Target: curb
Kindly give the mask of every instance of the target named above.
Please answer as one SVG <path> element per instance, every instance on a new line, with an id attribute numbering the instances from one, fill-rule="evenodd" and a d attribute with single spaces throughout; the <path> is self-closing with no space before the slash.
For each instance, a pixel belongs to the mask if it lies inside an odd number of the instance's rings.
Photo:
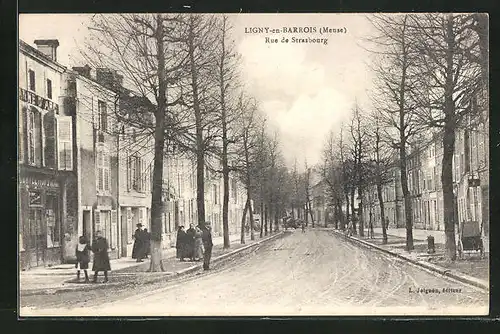
<path id="1" fill-rule="evenodd" d="M 278 233 L 262 239 L 256 242 L 244 246 L 227 253 L 211 259 L 211 265 L 221 262 L 239 253 L 258 246 L 264 242 L 269 241 L 284 235 L 284 231 L 279 231 Z M 203 264 L 196 264 L 196 265 L 174 272 L 164 272 L 163 275 L 159 275 L 141 284 L 149 284 L 164 281 L 169 281 L 175 278 L 178 278 L 199 270 L 203 268 Z M 36 289 L 20 291 L 20 296 L 24 297 L 36 295 L 51 295 L 61 293 L 76 291 L 81 291 L 84 289 L 79 289 L 75 286 L 70 288 L 60 288 Z M 117 283 L 113 283 L 90 285 L 86 285 L 84 291 L 90 291 L 124 286 L 132 283 L 130 282 L 119 282 Z"/>
<path id="2" fill-rule="evenodd" d="M 351 236 L 348 239 L 362 244 L 368 247 L 376 249 L 385 253 L 399 258 L 411 263 L 417 266 L 424 268 L 428 270 L 451 278 L 464 283 L 474 286 L 483 290 L 489 292 L 489 285 L 486 281 L 464 274 L 460 273 L 432 264 L 422 261 L 415 260 L 407 257 L 403 255 L 381 247 Z M 340 236 L 345 237 L 343 233 L 333 230 L 334 233 Z"/>

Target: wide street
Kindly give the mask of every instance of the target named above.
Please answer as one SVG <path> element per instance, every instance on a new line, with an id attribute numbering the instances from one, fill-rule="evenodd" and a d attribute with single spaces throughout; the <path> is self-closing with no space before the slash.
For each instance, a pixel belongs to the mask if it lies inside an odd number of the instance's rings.
<path id="1" fill-rule="evenodd" d="M 21 315 L 100 315 L 143 316 L 250 315 L 268 316 L 277 315 L 402 315 L 426 314 L 439 315 L 464 314 L 485 314 L 488 309 L 488 293 L 479 290 L 423 270 L 396 258 L 345 240 L 331 231 L 307 229 L 305 233 L 297 230 L 260 247 L 257 251 L 200 275 L 165 283 L 160 287 L 156 286 L 148 292 L 143 289 L 137 294 L 131 292 L 125 297 L 117 296 L 112 300 L 81 305 L 73 303 L 70 307 L 22 309 Z"/>

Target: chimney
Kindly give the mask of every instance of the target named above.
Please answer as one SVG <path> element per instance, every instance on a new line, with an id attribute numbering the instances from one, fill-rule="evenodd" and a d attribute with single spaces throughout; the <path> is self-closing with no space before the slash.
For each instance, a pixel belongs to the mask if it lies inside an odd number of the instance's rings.
<path id="1" fill-rule="evenodd" d="M 106 68 L 97 68 L 96 71 L 96 81 L 98 82 L 104 86 L 109 88 L 114 89 L 121 87 L 123 82 L 123 76 L 118 74 L 117 71 Z"/>
<path id="2" fill-rule="evenodd" d="M 54 61 L 57 61 L 57 48 L 59 45 L 59 43 L 57 39 L 50 39 L 46 40 L 35 40 L 33 43 L 37 45 L 37 49 L 45 55 Z"/>
<path id="3" fill-rule="evenodd" d="M 82 67 L 73 67 L 72 69 L 79 74 L 85 77 L 90 78 L 91 76 L 91 67 L 88 65 L 86 65 Z"/>

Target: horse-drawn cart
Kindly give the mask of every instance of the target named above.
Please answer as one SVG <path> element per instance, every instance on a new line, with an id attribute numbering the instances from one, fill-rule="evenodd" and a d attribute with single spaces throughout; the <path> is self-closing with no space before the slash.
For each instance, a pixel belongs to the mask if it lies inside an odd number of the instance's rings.
<path id="1" fill-rule="evenodd" d="M 484 256 L 484 250 L 483 241 L 481 235 L 482 233 L 480 225 L 478 221 L 465 221 L 460 224 L 459 229 L 459 236 L 457 245 L 458 255 L 460 259 L 462 258 L 464 253 L 478 252 L 479 250 L 481 258 Z"/>

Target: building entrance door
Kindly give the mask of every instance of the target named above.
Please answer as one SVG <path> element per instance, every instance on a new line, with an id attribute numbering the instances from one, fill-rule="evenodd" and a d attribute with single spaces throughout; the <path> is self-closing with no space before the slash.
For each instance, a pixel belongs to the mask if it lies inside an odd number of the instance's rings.
<path id="1" fill-rule="evenodd" d="M 47 243 L 46 233 L 45 229 L 43 225 L 42 212 L 42 208 L 30 208 L 29 215 L 30 242 L 29 246 L 30 260 L 30 266 L 33 267 L 40 266 L 44 264 L 45 257 L 46 241 Z"/>

